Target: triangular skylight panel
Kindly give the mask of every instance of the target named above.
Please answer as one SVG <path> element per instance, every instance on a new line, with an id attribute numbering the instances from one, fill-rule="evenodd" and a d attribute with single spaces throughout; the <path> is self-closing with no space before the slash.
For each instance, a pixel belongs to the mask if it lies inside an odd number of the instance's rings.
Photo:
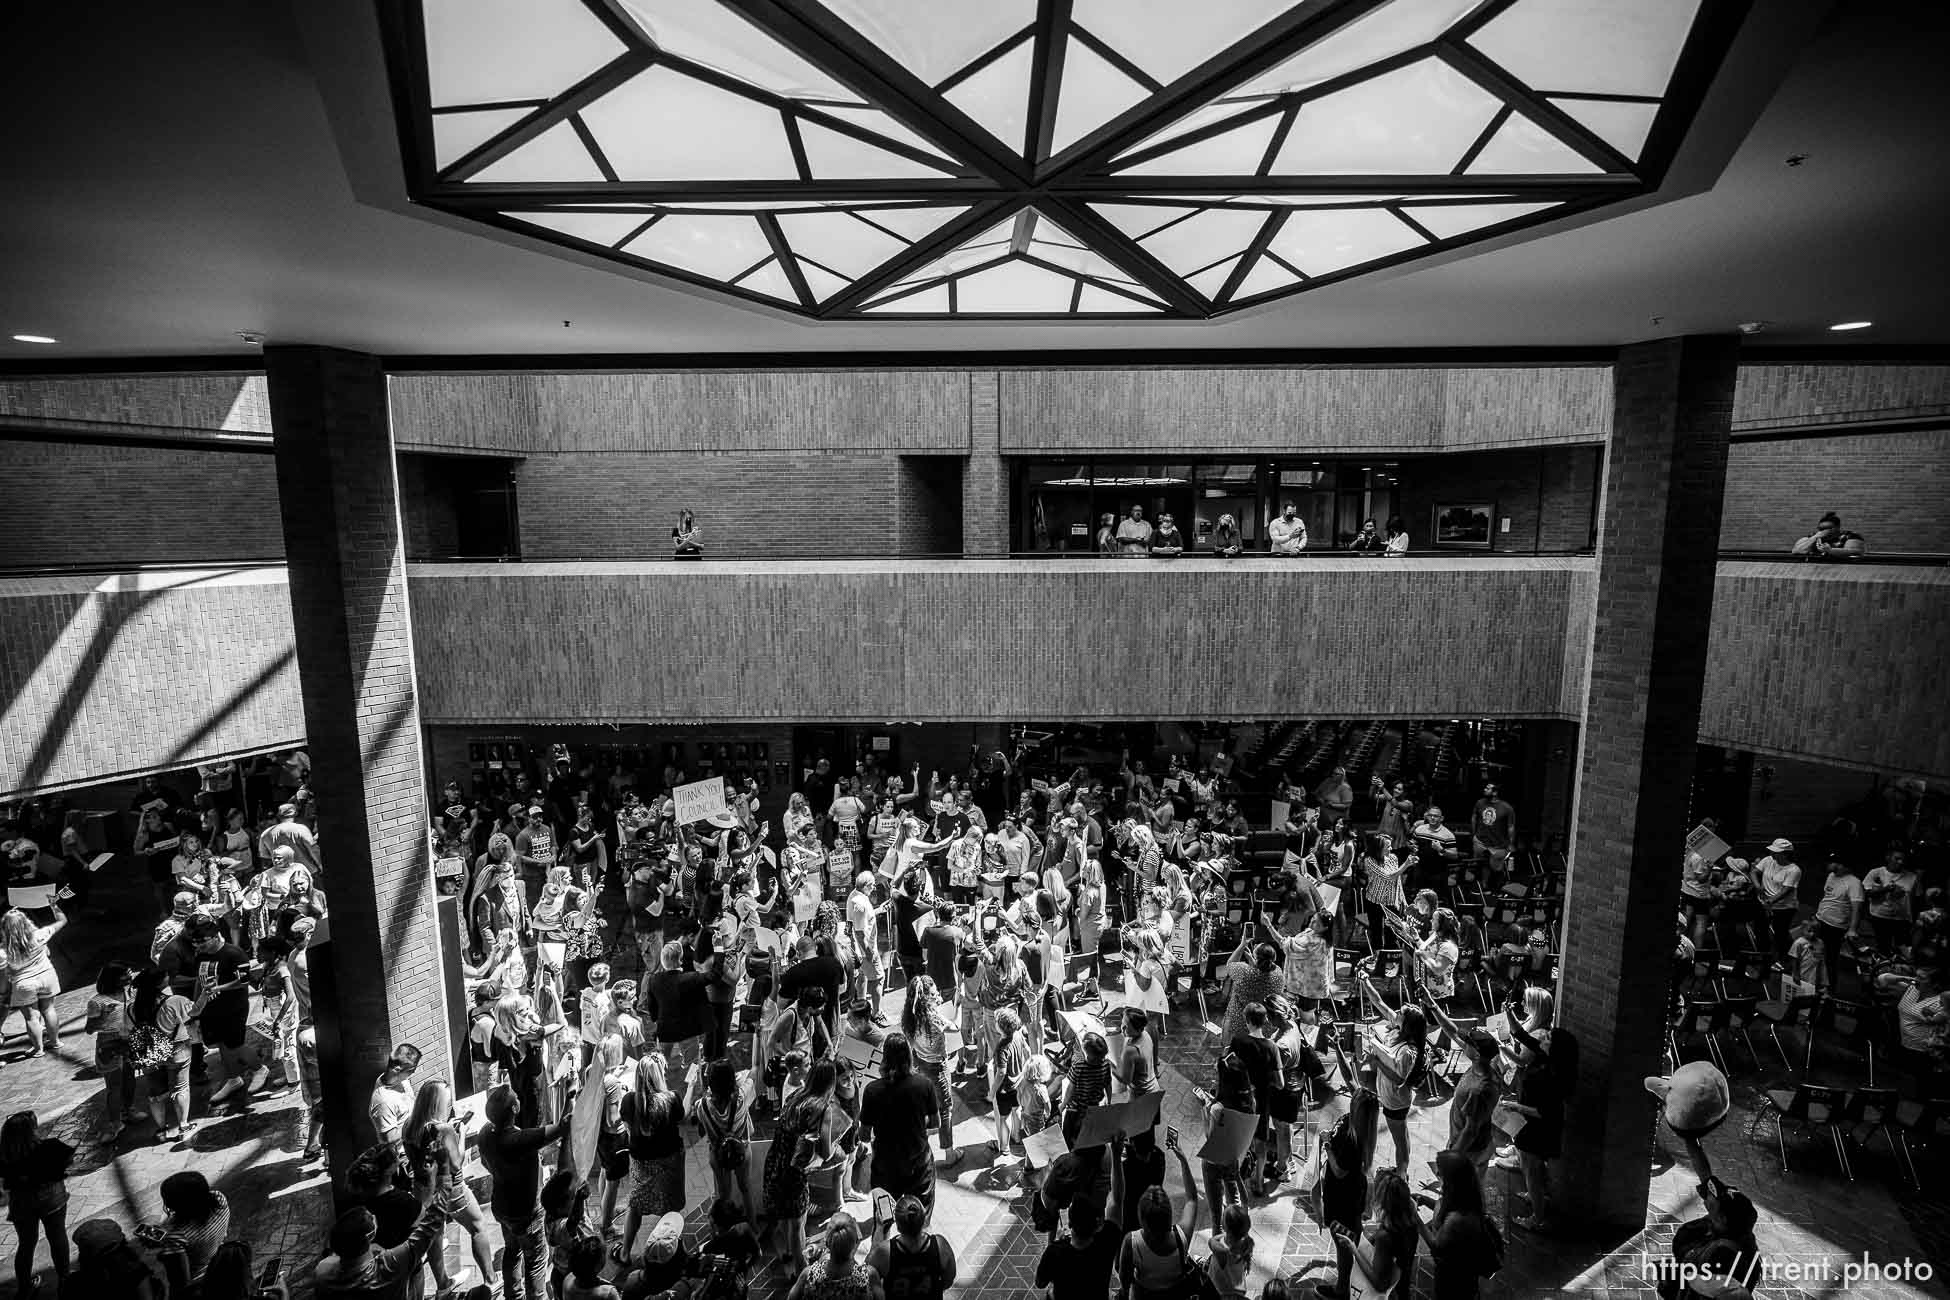
<path id="1" fill-rule="evenodd" d="M 1701 0 L 1634 0 L 1630 3 L 1607 3 L 1602 0 L 1517 0 L 1470 38 L 1470 44 L 1537 91 L 1658 97 L 1664 94 Z"/>
<path id="2" fill-rule="evenodd" d="M 1001 56 L 955 84 L 945 92 L 946 100 L 1010 150 L 1018 152 L 1023 149 L 1027 127 L 1029 88 L 1034 66 L 1033 42 L 1025 39 Z"/>
<path id="3" fill-rule="evenodd" d="M 1073 39 L 1068 44 L 1063 66 L 1060 95 L 1050 153 L 1059 153 L 1084 135 L 1148 97 L 1150 90 L 1084 43 Z"/>
<path id="4" fill-rule="evenodd" d="M 1190 176 L 1255 175 L 1259 170 L 1279 123 L 1278 116 L 1259 117 L 1201 139 L 1188 141 L 1150 160 L 1122 166 L 1119 172 L 1133 176 Z"/>
<path id="5" fill-rule="evenodd" d="M 1480 4 L 1482 0 L 1393 0 L 1368 11 L 1270 69 L 1225 92 L 1227 100 L 1249 99 L 1301 90 L 1430 43 Z"/>
<path id="6" fill-rule="evenodd" d="M 1528 118 L 1513 114 L 1502 124 L 1466 169 L 1470 175 L 1497 174 L 1588 174 L 1603 171 L 1600 167 Z"/>
<path id="7" fill-rule="evenodd" d="M 773 253 L 770 243 L 755 217 L 749 216 L 690 214 L 675 214 L 663 217 L 621 248 L 626 253 L 702 276 L 727 281 L 759 264 Z"/>
<path id="8" fill-rule="evenodd" d="M 426 34 L 428 88 L 432 107 L 546 99 L 556 96 L 626 52 L 626 46 L 579 0 L 423 0 L 421 7 Z"/>
<path id="9" fill-rule="evenodd" d="M 939 168 L 925 164 L 904 155 L 810 121 L 802 121 L 799 128 L 811 178 L 817 180 L 872 179 L 913 177 L 938 178 L 947 174 Z"/>
<path id="10" fill-rule="evenodd" d="M 491 109 L 433 115 L 432 120 L 436 167 L 444 169 L 494 136 L 530 115 L 534 110 L 530 108 Z"/>
<path id="11" fill-rule="evenodd" d="M 1159 83 L 1169 84 L 1227 48 L 1244 39 L 1293 6 L 1293 0 L 1073 0 L 1071 20 L 1107 44 Z"/>
<path id="12" fill-rule="evenodd" d="M 792 179 L 798 174 L 781 113 L 768 105 L 660 66 L 646 70 L 582 111 L 583 118 L 621 181 L 737 180 Z"/>
<path id="13" fill-rule="evenodd" d="M 469 180 L 483 184 L 511 184 L 598 182 L 605 179 L 591 155 L 571 126 L 565 122 L 553 126 L 474 174 Z"/>
<path id="14" fill-rule="evenodd" d="M 1448 174 L 1502 107 L 1501 101 L 1445 63 L 1431 57 L 1304 104 L 1271 169 L 1274 175 L 1323 174 Z"/>
<path id="15" fill-rule="evenodd" d="M 573 211 L 569 212 L 513 212 L 505 214 L 515 220 L 552 230 L 578 240 L 610 247 L 616 246 L 652 218 L 652 213 L 643 211 L 603 213 Z"/>
<path id="16" fill-rule="evenodd" d="M 984 0 L 384 0 L 400 12 L 382 28 L 402 137 L 407 195 L 417 207 L 523 235 L 538 254 L 549 245 L 728 293 L 813 319 L 1120 315 L 1194 320 L 1483 241 L 1546 238 L 1552 216 L 1665 199 L 1666 172 L 1703 101 L 1666 96 L 1683 49 L 1692 88 L 1706 87 L 1743 33 L 1738 23 L 1700 21 L 1698 0 Z"/>
<path id="17" fill-rule="evenodd" d="M 1383 209 L 1333 209 L 1325 210 L 1296 210 L 1288 214 L 1268 245 L 1268 250 L 1310 277 L 1324 276 L 1425 245 L 1426 241 L 1402 220 Z"/>
<path id="18" fill-rule="evenodd" d="M 724 73 L 759 88 L 793 99 L 843 102 L 858 101 L 858 96 L 834 77 L 797 54 L 736 13 L 720 5 L 696 0 L 622 0 L 622 8 L 657 49 Z"/>
<path id="19" fill-rule="evenodd" d="M 1529 216 L 1556 206 L 1549 202 L 1526 203 L 1429 204 L 1424 206 L 1408 206 L 1403 209 L 1408 217 L 1441 239 L 1449 239 L 1480 229 Z"/>
<path id="20" fill-rule="evenodd" d="M 826 0 L 826 7 L 841 20 L 930 85 L 936 85 L 1035 21 L 1037 0 L 980 0 L 976 3 L 939 2 L 935 0 Z"/>
<path id="21" fill-rule="evenodd" d="M 1553 97 L 1549 102 L 1585 127 L 1628 160 L 1637 161 L 1659 111 L 1659 104 L 1652 102 L 1592 100 Z"/>

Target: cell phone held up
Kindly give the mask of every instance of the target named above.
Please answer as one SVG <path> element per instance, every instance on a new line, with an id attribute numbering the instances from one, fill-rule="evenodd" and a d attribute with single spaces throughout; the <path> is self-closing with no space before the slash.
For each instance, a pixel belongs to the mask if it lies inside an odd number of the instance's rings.
<path id="1" fill-rule="evenodd" d="M 272 1257 L 266 1264 L 259 1276 L 257 1283 L 259 1290 L 269 1290 L 279 1285 L 283 1273 L 281 1257 Z"/>

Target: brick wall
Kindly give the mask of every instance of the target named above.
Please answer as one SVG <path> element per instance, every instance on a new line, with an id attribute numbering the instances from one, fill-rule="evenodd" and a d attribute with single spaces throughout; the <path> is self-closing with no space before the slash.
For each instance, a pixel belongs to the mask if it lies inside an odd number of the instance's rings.
<path id="1" fill-rule="evenodd" d="M 963 543 L 966 554 L 991 557 L 1004 556 L 1010 551 L 1010 479 L 1008 462 L 1000 455 L 999 376 L 992 372 L 978 372 L 970 376 L 970 450 L 963 485 Z"/>
<path id="2" fill-rule="evenodd" d="M 898 556 L 960 555 L 963 545 L 963 476 L 967 458 L 900 456 L 896 506 Z"/>
<path id="3" fill-rule="evenodd" d="M 603 374 L 587 373 L 393 376 L 390 384 L 392 416 L 402 448 L 455 447 L 519 451 L 692 451 L 792 452 L 814 450 L 959 454 L 967 451 L 968 377 L 964 371 L 847 370 L 843 371 L 650 371 Z"/>
<path id="4" fill-rule="evenodd" d="M 139 436 L 204 437 L 216 442 L 220 433 L 267 435 L 271 429 L 265 377 L 260 373 L 214 372 L 210 373 L 105 375 L 69 378 L 42 378 L 0 382 L 0 428 L 87 431 Z"/>
<path id="5" fill-rule="evenodd" d="M 1799 754 L 1940 778 L 1950 776 L 1950 736 L 1941 723 L 1950 713 L 1950 681 L 1941 670 L 1941 646 L 1950 645 L 1950 570 L 1934 568 L 1862 568 L 1782 562 L 1723 563 L 1716 593 L 1707 693 L 1699 737 L 1707 743 L 1774 753 Z"/>
<path id="6" fill-rule="evenodd" d="M 1929 415 L 1950 415 L 1950 365 L 1870 364 L 1750 364 L 1739 367 L 1732 424 L 1735 431 L 1865 422 Z"/>
<path id="7" fill-rule="evenodd" d="M 397 476 L 405 550 L 409 557 L 446 557 L 460 553 L 459 523 L 454 492 L 444 478 L 444 458 L 401 453 L 397 458 Z"/>
<path id="8" fill-rule="evenodd" d="M 412 576 L 423 712 L 429 722 L 758 719 L 857 721 L 1068 717 L 1397 716 L 1405 706 L 1453 716 L 1552 716 L 1562 704 L 1563 610 L 1586 559 L 1484 560 L 1433 558 L 1352 566 L 1332 562 L 896 561 L 878 562 L 415 566 Z M 496 639 L 478 636 L 483 609 L 524 610 Z M 1402 608 L 1424 611 L 1414 635 L 1398 635 Z M 1214 627 L 1224 627 L 1223 652 L 1214 654 Z"/>
<path id="9" fill-rule="evenodd" d="M 249 452 L 8 440 L 0 442 L 0 517 L 8 521 L 0 537 L 0 565 L 103 567 L 152 563 L 278 558 L 283 554 L 273 463 L 268 455 Z"/>
<path id="10" fill-rule="evenodd" d="M 900 553 L 904 536 L 901 505 L 904 485 L 913 484 L 902 457 L 803 454 L 622 453 L 531 454 L 516 471 L 523 555 L 534 560 L 555 557 L 669 557 L 670 533 L 682 508 L 694 510 L 709 556 L 884 555 Z"/>
<path id="11" fill-rule="evenodd" d="M 300 741 L 304 734 L 287 591 L 281 568 L 224 572 L 52 577 L 0 581 L 0 772 L 0 793 L 86 783 Z"/>
<path id="12" fill-rule="evenodd" d="M 1007 370 L 1001 372 L 1002 447 L 1009 452 L 1253 452 L 1414 451 L 1596 440 L 1604 437 L 1611 417 L 1608 367 L 1526 367 L 1469 369 L 1297 366 L 1284 368 Z"/>
<path id="13" fill-rule="evenodd" d="M 1736 442 L 1732 447 L 1722 538 L 1725 550 L 1785 551 L 1829 509 L 1839 514 L 1849 528 L 1862 534 L 1872 550 L 1950 552 L 1950 515 L 1942 507 L 1950 488 L 1950 431 L 1950 427 L 1773 441 Z"/>
<path id="14" fill-rule="evenodd" d="M 1528 450 L 1457 453 L 1406 462 L 1401 467 L 1401 511 L 1415 548 L 1430 547 L 1433 515 L 1437 504 L 1488 503 L 1496 507 L 1498 522 L 1492 534 L 1492 551 L 1522 553 L 1584 550 L 1590 543 L 1596 468 L 1601 454 L 1598 447 L 1565 447 Z M 1502 531 L 1502 519 L 1510 520 L 1509 531 Z"/>

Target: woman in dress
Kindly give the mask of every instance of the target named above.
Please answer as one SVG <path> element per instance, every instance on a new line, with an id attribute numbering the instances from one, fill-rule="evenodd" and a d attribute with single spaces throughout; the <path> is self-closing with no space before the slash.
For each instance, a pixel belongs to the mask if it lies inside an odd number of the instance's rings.
<path id="1" fill-rule="evenodd" d="M 633 1087 L 620 1103 L 620 1116 L 627 1130 L 633 1175 L 618 1263 L 632 1260 L 637 1232 L 645 1218 L 655 1221 L 667 1213 L 685 1209 L 684 1152 L 680 1124 L 682 1116 L 679 1097 L 666 1086 L 666 1064 L 660 1052 L 650 1051 L 636 1063 Z"/>
<path id="2" fill-rule="evenodd" d="M 0 950 L 4 951 L 11 983 L 7 1006 L 22 1011 L 30 1045 L 29 1058 L 57 1048 L 61 1024 L 54 1002 L 62 990 L 47 945 L 66 926 L 68 918 L 55 898 L 50 897 L 48 905 L 54 919 L 50 926 L 36 926 L 24 911 L 12 910 L 0 917 Z"/>
<path id="3" fill-rule="evenodd" d="M 826 1254 L 824 1259 L 799 1273 L 788 1292 L 787 1300 L 884 1300 L 885 1294 L 880 1277 L 864 1260 L 855 1258 L 861 1235 L 857 1224 L 845 1211 L 833 1214 L 826 1231 Z"/>
<path id="4" fill-rule="evenodd" d="M 434 1079 L 420 1085 L 402 1138 L 416 1193 L 423 1205 L 439 1204 L 449 1220 L 459 1223 L 469 1235 L 474 1262 L 481 1279 L 493 1278 L 493 1247 L 485 1232 L 485 1217 L 476 1197 L 464 1178 L 465 1120 L 453 1112 L 453 1091 L 445 1081 Z M 448 1291 L 453 1283 L 445 1261 L 444 1230 L 428 1256 L 440 1293 Z"/>
<path id="5" fill-rule="evenodd" d="M 818 1062 L 808 1071 L 805 1086 L 785 1109 L 778 1122 L 764 1170 L 765 1201 L 778 1233 L 778 1261 L 782 1271 L 790 1272 L 800 1267 L 804 1258 L 806 1213 L 808 1202 L 807 1169 L 830 1158 L 833 1150 L 833 1095 L 837 1074 L 832 1060 Z"/>
<path id="6" fill-rule="evenodd" d="M 1331 1012 L 1333 950 L 1330 936 L 1334 915 L 1325 911 L 1316 911 L 1302 932 L 1285 940 L 1287 988 L 1286 993 L 1300 1009 L 1312 1011 L 1325 1004 Z"/>
<path id="7" fill-rule="evenodd" d="M 909 983 L 901 1020 L 902 1029 L 911 1045 L 917 1072 L 933 1084 L 939 1109 L 939 1134 L 943 1148 L 942 1165 L 951 1166 L 960 1160 L 962 1154 L 954 1144 L 953 1098 L 949 1087 L 949 1064 L 946 1059 L 946 1035 L 949 1025 L 938 989 L 932 977 L 920 974 Z"/>

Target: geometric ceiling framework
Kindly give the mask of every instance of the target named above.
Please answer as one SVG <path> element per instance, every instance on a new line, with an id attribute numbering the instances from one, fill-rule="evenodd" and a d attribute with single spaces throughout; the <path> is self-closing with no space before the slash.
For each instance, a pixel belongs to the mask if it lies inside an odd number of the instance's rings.
<path id="1" fill-rule="evenodd" d="M 1206 318 L 1655 191 L 1748 5 L 1725 0 L 855 0 L 385 0 L 382 8 L 413 201 L 582 252 L 814 318 Z"/>

